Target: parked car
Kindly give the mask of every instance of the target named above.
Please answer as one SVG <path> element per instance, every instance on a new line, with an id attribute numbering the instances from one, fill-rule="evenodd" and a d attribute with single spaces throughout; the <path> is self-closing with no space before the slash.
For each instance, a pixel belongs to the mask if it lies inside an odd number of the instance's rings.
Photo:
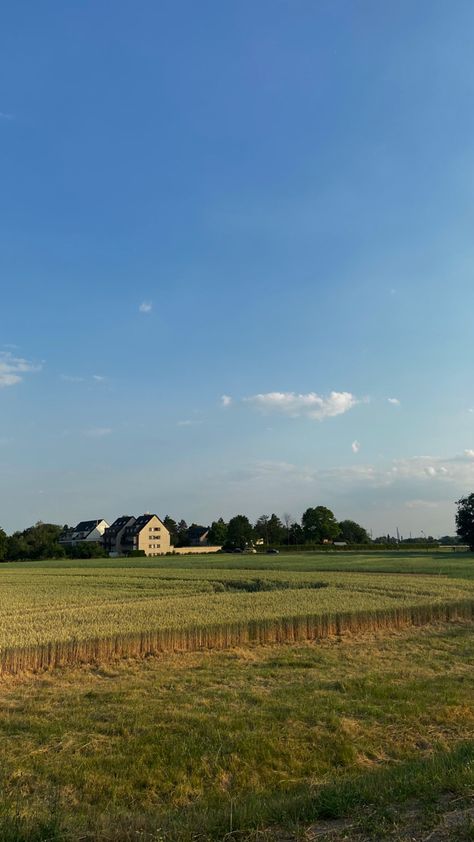
<path id="1" fill-rule="evenodd" d="M 267 549 L 267 554 L 279 554 L 279 550 L 274 548 L 271 548 Z"/>

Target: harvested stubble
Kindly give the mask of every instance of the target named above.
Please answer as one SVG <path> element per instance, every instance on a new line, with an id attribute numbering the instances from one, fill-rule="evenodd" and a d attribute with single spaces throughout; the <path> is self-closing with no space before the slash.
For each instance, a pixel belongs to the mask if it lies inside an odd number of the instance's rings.
<path id="1" fill-rule="evenodd" d="M 99 569 L 56 571 L 31 568 L 27 570 L 5 570 L 0 581 L 0 671 L 5 674 L 83 662 L 112 660 L 121 657 L 138 657 L 159 652 L 221 648 L 252 643 L 290 642 L 323 638 L 330 635 L 459 619 L 472 619 L 474 615 L 474 585 L 427 576 L 371 574 L 261 572 L 253 577 L 249 571 L 194 571 L 117 569 L 116 574 Z"/>

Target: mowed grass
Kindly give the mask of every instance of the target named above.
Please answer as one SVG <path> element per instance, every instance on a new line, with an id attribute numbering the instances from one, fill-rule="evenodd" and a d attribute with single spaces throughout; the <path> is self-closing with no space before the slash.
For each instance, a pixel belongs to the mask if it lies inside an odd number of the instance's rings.
<path id="1" fill-rule="evenodd" d="M 336 557 L 310 553 L 274 556 L 219 556 L 93 561 L 86 563 L 56 562 L 1 565 L 0 572 L 0 669 L 4 673 L 127 656 L 141 656 L 164 651 L 221 648 L 253 642 L 291 642 L 366 629 L 424 623 L 438 619 L 472 618 L 474 610 L 474 583 L 466 577 L 405 573 L 359 572 L 349 566 L 377 563 L 373 557 L 364 560 L 343 553 Z M 398 565 L 401 570 L 423 567 L 424 557 L 392 559 L 387 552 L 378 563 Z M 443 565 L 450 563 L 443 554 Z M 468 566 L 463 558 L 458 564 Z"/>
<path id="2" fill-rule="evenodd" d="M 310 839 L 307 827 L 322 820 L 347 819 L 349 828 L 329 839 L 426 839 L 437 822 L 436 812 L 465 808 L 474 788 L 474 642 L 471 624 L 458 624 L 344 637 L 308 644 L 249 647 L 222 652 L 185 653 L 101 666 L 61 670 L 29 678 L 8 678 L 0 687 L 0 837 L 3 842 L 72 842 L 79 839 L 100 842 L 199 842 Z M 445 839 L 472 839 L 467 823 L 459 835 L 451 834 Z"/>

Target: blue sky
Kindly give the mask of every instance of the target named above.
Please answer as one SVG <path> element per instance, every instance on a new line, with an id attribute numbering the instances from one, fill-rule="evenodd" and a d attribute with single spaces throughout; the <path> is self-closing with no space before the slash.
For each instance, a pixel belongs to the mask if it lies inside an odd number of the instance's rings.
<path id="1" fill-rule="evenodd" d="M 299 516 L 308 505 L 329 504 L 338 517 L 354 517 L 376 533 L 452 533 L 455 499 L 474 488 L 473 306 L 474 302 L 474 62 L 472 57 L 473 3 L 462 0 L 271 2 L 100 2 L 14 3 L 3 10 L 0 38 L 0 523 L 9 531 L 40 519 L 67 522 L 150 510 L 200 522 L 241 512 L 253 517 L 271 511 Z"/>

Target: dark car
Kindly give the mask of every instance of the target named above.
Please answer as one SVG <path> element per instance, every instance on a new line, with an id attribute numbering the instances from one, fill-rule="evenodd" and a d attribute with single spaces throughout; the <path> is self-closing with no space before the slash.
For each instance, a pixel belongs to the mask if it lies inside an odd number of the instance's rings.
<path id="1" fill-rule="evenodd" d="M 267 554 L 279 554 L 279 550 L 274 548 L 269 548 L 271 549 L 267 549 Z"/>

